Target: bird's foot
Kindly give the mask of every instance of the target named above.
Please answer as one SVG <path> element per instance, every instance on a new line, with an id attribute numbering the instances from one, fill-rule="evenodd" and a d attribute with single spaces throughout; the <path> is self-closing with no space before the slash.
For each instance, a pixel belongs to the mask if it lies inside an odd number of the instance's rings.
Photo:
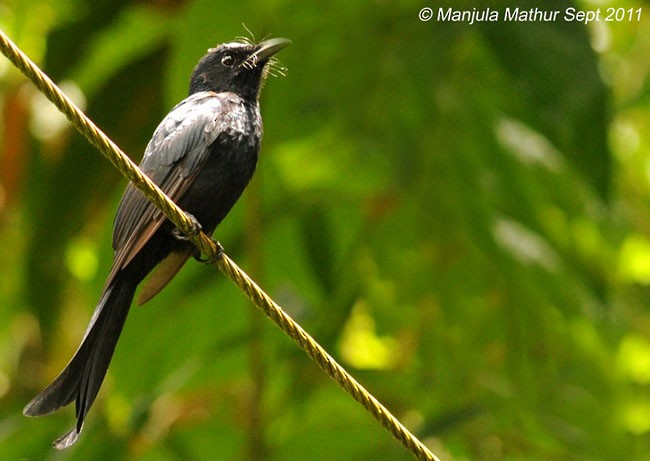
<path id="1" fill-rule="evenodd" d="M 204 258 L 202 256 L 200 250 L 196 249 L 193 255 L 194 259 L 199 262 L 204 263 L 211 265 L 214 264 L 221 259 L 224 253 L 224 249 L 222 245 L 217 240 L 212 240 L 215 245 L 217 249 L 216 253 L 214 257 Z"/>
<path id="2" fill-rule="evenodd" d="M 191 214 L 186 212 L 186 216 L 191 222 L 191 228 L 189 233 L 185 233 L 180 230 L 181 229 L 175 228 L 172 231 L 172 235 L 178 240 L 186 241 L 190 240 L 200 234 L 202 230 L 202 226 L 195 217 Z"/>

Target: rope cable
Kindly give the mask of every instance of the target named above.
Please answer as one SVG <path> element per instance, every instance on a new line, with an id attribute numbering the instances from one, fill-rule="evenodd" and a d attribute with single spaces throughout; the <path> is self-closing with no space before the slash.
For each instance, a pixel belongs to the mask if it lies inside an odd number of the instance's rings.
<path id="1" fill-rule="evenodd" d="M 418 460 L 439 461 L 439 459 L 368 391 L 355 379 L 266 293 L 233 261 L 229 258 L 213 240 L 202 232 L 197 232 L 194 221 L 188 216 L 154 184 L 122 150 L 89 119 L 58 87 L 46 74 L 42 71 L 0 30 L 0 50 L 70 121 L 81 134 L 106 157 L 114 166 L 155 204 L 175 226 L 193 242 L 203 255 L 244 292 L 249 299 L 305 352 L 324 372 L 334 380 L 352 397 L 358 402 Z"/>

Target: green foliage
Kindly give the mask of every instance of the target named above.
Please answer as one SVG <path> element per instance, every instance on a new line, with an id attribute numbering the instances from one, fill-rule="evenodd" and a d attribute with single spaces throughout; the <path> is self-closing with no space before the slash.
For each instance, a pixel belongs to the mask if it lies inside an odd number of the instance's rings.
<path id="1" fill-rule="evenodd" d="M 207 48 L 243 35 L 290 37 L 295 44 L 279 56 L 289 76 L 268 80 L 262 102 L 266 133 L 258 171 L 247 193 L 215 234 L 227 250 L 306 329 L 445 460 L 647 459 L 650 449 L 650 314 L 650 212 L 649 149 L 648 20 L 585 26 L 568 22 L 474 24 L 418 20 L 418 2 L 255 2 L 181 1 L 11 0 L 0 7 L 0 26 L 52 77 L 78 93 L 87 113 L 137 161 L 156 125 L 169 108 L 186 94 L 190 70 Z M 132 310 L 103 389 L 77 446 L 64 453 L 52 453 L 49 442 L 72 426 L 73 410 L 37 420 L 22 417 L 21 407 L 63 367 L 79 343 L 111 262 L 110 239 L 112 216 L 125 182 L 81 136 L 65 127 L 17 72 L 0 58 L 0 306 L 0 459 L 168 460 L 259 459 L 411 459 L 406 452 L 213 269 L 190 263 L 170 286 L 146 306 Z M 615 7 L 648 9 L 646 3 L 612 2 Z M 441 7 L 473 8 L 469 3 L 446 1 Z M 521 8 L 543 6 L 526 0 Z M 558 0 L 554 9 L 574 5 Z M 509 5 L 495 0 L 493 10 Z M 586 0 L 577 7 L 596 8 Z"/>

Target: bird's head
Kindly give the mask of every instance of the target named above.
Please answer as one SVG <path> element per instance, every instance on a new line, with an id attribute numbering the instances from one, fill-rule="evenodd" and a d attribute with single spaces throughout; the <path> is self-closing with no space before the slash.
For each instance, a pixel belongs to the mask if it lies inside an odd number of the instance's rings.
<path id="1" fill-rule="evenodd" d="M 275 54 L 290 44 L 290 40 L 282 38 L 274 38 L 255 44 L 244 41 L 228 43 L 209 49 L 207 54 L 201 59 L 193 71 L 190 80 L 190 95 L 201 91 L 232 92 L 250 100 L 256 100 L 264 80 L 273 65 L 272 58 Z"/>

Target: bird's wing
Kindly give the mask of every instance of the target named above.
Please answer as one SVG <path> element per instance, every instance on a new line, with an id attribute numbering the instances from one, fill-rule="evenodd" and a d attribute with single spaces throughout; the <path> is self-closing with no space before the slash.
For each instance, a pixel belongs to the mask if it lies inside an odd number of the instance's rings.
<path id="1" fill-rule="evenodd" d="M 138 305 L 142 305 L 148 301 L 161 291 L 174 277 L 194 252 L 195 250 L 193 246 L 189 246 L 181 251 L 175 251 L 166 256 L 147 277 L 144 282 L 136 301 Z"/>
<path id="2" fill-rule="evenodd" d="M 140 168 L 146 174 L 175 202 L 183 195 L 201 168 L 207 158 L 211 146 L 216 140 L 223 130 L 224 106 L 226 95 L 212 92 L 201 92 L 190 96 L 174 107 L 158 126 L 144 153 Z M 114 262 L 105 286 L 110 285 L 117 272 L 126 266 L 141 249 L 166 219 L 164 215 L 138 190 L 130 183 L 126 189 L 118 208 L 115 219 L 113 234 Z M 179 268 L 187 258 L 180 262 Z"/>

